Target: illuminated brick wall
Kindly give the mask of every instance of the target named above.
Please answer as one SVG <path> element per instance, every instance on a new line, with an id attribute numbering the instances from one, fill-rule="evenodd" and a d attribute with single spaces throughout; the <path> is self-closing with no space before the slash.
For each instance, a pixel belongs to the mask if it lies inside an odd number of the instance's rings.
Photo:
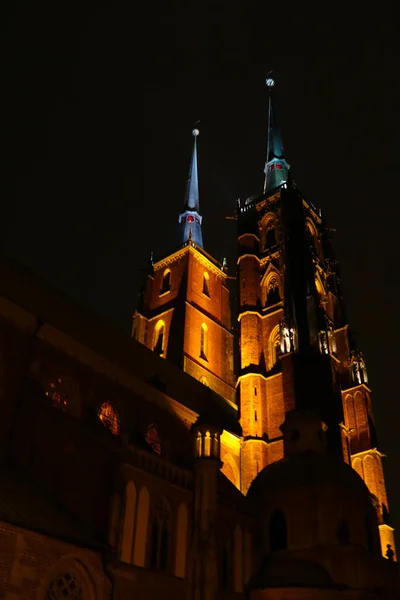
<path id="1" fill-rule="evenodd" d="M 231 317 L 227 276 L 218 263 L 204 252 L 196 249 L 191 244 L 155 264 L 153 274 L 149 275 L 145 292 L 143 312 L 135 315 L 135 321 L 140 324 L 133 328 L 138 332 L 137 339 L 151 349 L 155 349 L 158 329 L 163 324 L 163 357 L 173 360 L 192 376 L 199 380 L 232 403 L 236 399 L 234 371 L 234 338 L 231 328 Z M 165 286 L 166 276 L 169 286 Z"/>

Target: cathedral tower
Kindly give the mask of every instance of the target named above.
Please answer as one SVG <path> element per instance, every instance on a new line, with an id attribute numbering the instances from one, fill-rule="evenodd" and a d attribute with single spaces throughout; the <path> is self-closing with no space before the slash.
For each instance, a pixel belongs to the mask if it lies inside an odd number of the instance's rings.
<path id="1" fill-rule="evenodd" d="M 226 268 L 204 250 L 202 235 L 202 218 L 200 214 L 197 157 L 197 138 L 199 131 L 194 129 L 194 144 L 183 210 L 178 219 L 178 248 L 173 252 L 152 262 L 140 307 L 134 316 L 132 336 L 162 356 L 180 365 L 184 371 L 200 381 L 224 398 L 236 410 L 233 355 L 234 340 L 231 325 L 230 301 Z"/>
<path id="2" fill-rule="evenodd" d="M 353 343 L 341 296 L 338 266 L 321 212 L 305 198 L 292 181 L 273 110 L 272 97 L 273 79 L 268 79 L 269 96 L 267 152 L 263 193 L 238 202 L 237 209 L 238 237 L 239 342 L 240 370 L 238 374 L 241 420 L 243 432 L 242 459 L 242 490 L 245 494 L 252 481 L 263 468 L 285 456 L 281 428 L 288 412 L 297 409 L 311 411 L 328 426 L 327 435 L 328 451 L 343 457 L 361 476 L 376 499 L 383 555 L 388 543 L 393 544 L 393 531 L 388 522 L 388 506 L 381 458 L 377 446 L 370 391 L 363 357 Z"/>

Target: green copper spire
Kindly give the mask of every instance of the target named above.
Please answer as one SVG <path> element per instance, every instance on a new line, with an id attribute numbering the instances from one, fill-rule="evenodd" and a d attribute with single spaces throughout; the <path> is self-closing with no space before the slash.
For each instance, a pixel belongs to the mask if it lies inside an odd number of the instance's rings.
<path id="1" fill-rule="evenodd" d="M 267 77 L 266 82 L 269 91 L 268 108 L 268 123 L 267 146 L 267 153 L 264 171 L 265 175 L 263 193 L 272 191 L 287 181 L 290 167 L 285 158 L 283 145 L 279 129 L 273 114 L 272 99 L 272 89 L 275 84 L 273 77 Z"/>

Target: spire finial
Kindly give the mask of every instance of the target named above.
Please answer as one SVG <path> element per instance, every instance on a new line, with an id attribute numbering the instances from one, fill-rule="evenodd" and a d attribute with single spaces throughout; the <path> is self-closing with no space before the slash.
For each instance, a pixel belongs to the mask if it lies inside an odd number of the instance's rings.
<path id="1" fill-rule="evenodd" d="M 192 156 L 186 190 L 184 209 L 179 218 L 179 235 L 181 244 L 186 244 L 190 228 L 192 230 L 191 237 L 194 243 L 200 247 L 203 246 L 201 225 L 202 221 L 199 210 L 199 195 L 198 178 L 197 155 L 197 138 L 199 131 L 196 126 L 200 121 L 196 121 L 195 127 L 192 131 L 194 138 L 194 142 Z"/>
<path id="2" fill-rule="evenodd" d="M 266 166 L 269 160 L 270 151 L 271 117 L 271 91 L 275 84 L 275 81 L 272 76 L 272 70 L 267 75 L 265 82 L 268 88 L 269 93 L 268 98 L 268 120 L 267 143 L 267 147 Z M 265 175 L 263 192 L 266 193 L 267 183 L 267 175 L 268 171 L 266 167 L 265 171 Z"/>
<path id="3" fill-rule="evenodd" d="M 267 145 L 267 152 L 264 172 L 265 172 L 264 184 L 263 189 L 263 194 L 268 190 L 275 189 L 287 181 L 288 177 L 289 166 L 285 159 L 282 141 L 276 123 L 274 123 L 272 105 L 272 89 L 275 85 L 275 81 L 271 70 L 267 75 L 265 82 L 268 89 L 268 122 Z"/>

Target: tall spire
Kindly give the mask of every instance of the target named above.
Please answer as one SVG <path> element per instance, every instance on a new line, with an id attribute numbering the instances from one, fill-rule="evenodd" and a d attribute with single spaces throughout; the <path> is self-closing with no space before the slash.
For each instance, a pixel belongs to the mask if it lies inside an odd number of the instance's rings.
<path id="1" fill-rule="evenodd" d="M 272 100 L 272 89 L 275 84 L 273 77 L 267 77 L 266 82 L 269 91 L 268 108 L 268 123 L 267 146 L 267 152 L 264 170 L 265 175 L 263 193 L 272 191 L 287 181 L 290 167 L 285 158 L 283 145 L 280 133 L 273 113 Z"/>
<path id="2" fill-rule="evenodd" d="M 185 197 L 184 210 L 179 216 L 179 241 L 181 245 L 187 243 L 189 239 L 198 246 L 203 247 L 202 232 L 201 223 L 202 225 L 202 218 L 199 212 L 199 197 L 198 178 L 197 155 L 197 137 L 199 134 L 199 129 L 194 129 L 192 133 L 194 137 L 194 144 L 190 168 Z"/>

